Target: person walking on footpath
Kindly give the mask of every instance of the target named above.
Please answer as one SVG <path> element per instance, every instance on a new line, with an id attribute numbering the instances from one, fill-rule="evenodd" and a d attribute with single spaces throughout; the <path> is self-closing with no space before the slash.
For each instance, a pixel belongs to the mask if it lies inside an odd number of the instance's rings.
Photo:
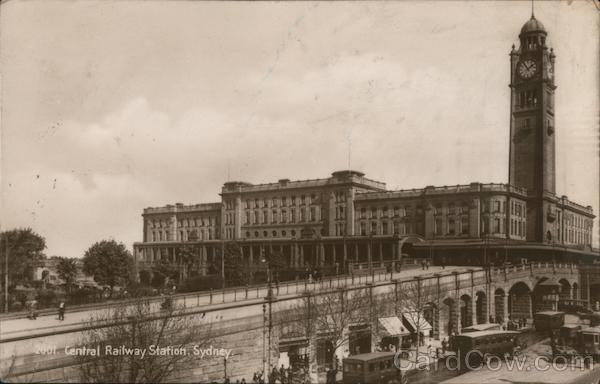
<path id="1" fill-rule="evenodd" d="M 59 316 L 59 320 L 63 321 L 64 320 L 65 308 L 66 310 L 64 301 L 61 301 L 59 305 L 58 312 Z"/>

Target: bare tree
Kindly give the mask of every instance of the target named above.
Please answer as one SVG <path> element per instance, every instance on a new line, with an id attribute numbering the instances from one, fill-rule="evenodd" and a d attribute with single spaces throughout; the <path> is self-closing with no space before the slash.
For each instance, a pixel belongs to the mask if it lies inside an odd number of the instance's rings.
<path id="1" fill-rule="evenodd" d="M 90 320 L 91 329 L 84 332 L 80 345 L 99 351 L 97 355 L 85 354 L 77 356 L 81 382 L 97 382 L 160 383 L 172 378 L 173 374 L 190 368 L 196 358 L 193 347 L 203 348 L 211 343 L 211 324 L 193 315 L 185 315 L 182 308 L 169 307 L 159 313 L 153 313 L 151 305 L 141 298 L 132 305 L 121 305 L 107 315 L 100 315 Z M 113 354 L 114 349 L 122 349 L 123 353 Z M 113 325 L 102 327 L 97 326 L 108 322 Z"/>
<path id="2" fill-rule="evenodd" d="M 425 311 L 431 309 L 431 304 L 435 302 L 437 295 L 436 287 L 430 280 L 420 279 L 418 278 L 414 280 L 398 283 L 396 294 L 396 301 L 399 312 L 412 320 L 416 335 L 416 344 L 415 359 L 418 359 L 418 352 L 421 341 L 421 333 L 424 333 L 424 327 L 426 319 L 424 315 Z"/>
<path id="3" fill-rule="evenodd" d="M 336 351 L 349 341 L 349 327 L 354 324 L 367 324 L 372 325 L 383 308 L 374 297 L 370 286 L 369 288 L 348 291 L 343 289 L 317 294 L 306 293 L 304 297 L 287 309 L 279 312 L 278 322 L 283 327 L 305 335 L 311 343 L 311 335 L 317 335 L 318 340 L 330 342 L 331 348 L 328 352 L 327 359 L 335 362 Z"/>

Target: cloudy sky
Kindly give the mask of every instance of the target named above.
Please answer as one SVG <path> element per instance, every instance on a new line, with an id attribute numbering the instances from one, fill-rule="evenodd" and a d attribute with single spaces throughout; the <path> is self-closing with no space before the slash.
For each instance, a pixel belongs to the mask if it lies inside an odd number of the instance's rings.
<path id="1" fill-rule="evenodd" d="M 30 227 L 47 238 L 47 255 L 78 257 L 95 241 L 110 237 L 130 245 L 142 239 L 142 209 L 149 206 L 218 201 L 221 184 L 229 179 L 259 183 L 287 179 L 325 178 L 333 171 L 350 167 L 365 172 L 368 177 L 386 182 L 390 189 L 482 182 L 507 182 L 508 167 L 509 101 L 509 52 L 530 12 L 530 2 L 414 2 L 250 3 L 138 1 L 10 1 L 0 7 L 2 170 L 2 228 Z M 536 2 L 535 16 L 544 23 L 557 56 L 556 77 L 557 192 L 577 202 L 599 209 L 598 150 L 598 17 L 592 3 L 583 1 L 565 2 Z"/>

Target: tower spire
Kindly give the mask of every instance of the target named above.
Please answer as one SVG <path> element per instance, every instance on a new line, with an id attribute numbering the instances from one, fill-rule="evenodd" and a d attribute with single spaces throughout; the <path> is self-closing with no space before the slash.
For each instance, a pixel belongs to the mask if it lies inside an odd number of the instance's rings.
<path id="1" fill-rule="evenodd" d="M 531 0 L 531 18 L 535 18 L 534 13 L 534 0 Z"/>

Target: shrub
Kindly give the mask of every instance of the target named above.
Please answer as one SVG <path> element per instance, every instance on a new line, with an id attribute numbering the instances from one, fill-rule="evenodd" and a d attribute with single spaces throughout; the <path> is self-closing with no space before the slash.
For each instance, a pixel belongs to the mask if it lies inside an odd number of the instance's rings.
<path id="1" fill-rule="evenodd" d="M 71 305 L 78 304 L 92 303 L 98 301 L 98 297 L 97 290 L 85 287 L 85 288 L 72 290 L 67 296 L 68 297 L 68 301 Z"/>
<path id="2" fill-rule="evenodd" d="M 55 291 L 54 290 L 46 289 L 42 289 L 37 291 L 36 300 L 38 301 L 40 306 L 50 306 L 54 305 L 57 301 L 57 296 Z"/>
<path id="3" fill-rule="evenodd" d="M 188 292 L 203 291 L 211 289 L 211 288 L 216 289 L 221 288 L 222 284 L 222 280 L 220 276 L 216 275 L 209 275 L 205 276 L 196 276 L 186 279 L 182 283 L 178 288 L 178 292 Z"/>
<path id="4" fill-rule="evenodd" d="M 140 283 L 147 286 L 150 285 L 151 281 L 151 272 L 147 270 L 143 270 L 139 272 Z"/>
<path id="5" fill-rule="evenodd" d="M 146 284 L 138 283 L 131 283 L 127 288 L 128 296 L 133 298 L 134 297 L 142 297 L 151 296 L 155 294 L 156 291 L 157 290 Z"/>

